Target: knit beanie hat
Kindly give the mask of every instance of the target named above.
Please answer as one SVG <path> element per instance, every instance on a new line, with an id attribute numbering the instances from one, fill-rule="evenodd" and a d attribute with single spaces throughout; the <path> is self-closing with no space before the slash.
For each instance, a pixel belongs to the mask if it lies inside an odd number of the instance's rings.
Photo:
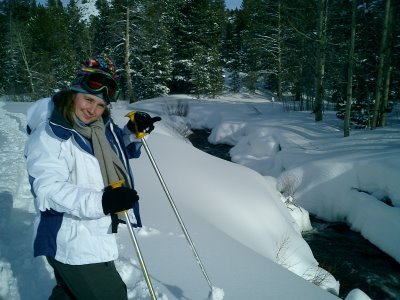
<path id="1" fill-rule="evenodd" d="M 116 68 L 111 59 L 106 57 L 98 57 L 95 59 L 90 59 L 84 62 L 76 77 L 69 88 L 69 90 L 75 91 L 80 93 L 91 94 L 101 98 L 108 104 L 110 103 L 112 99 L 116 98 L 118 87 L 116 80 L 118 76 L 116 72 Z"/>

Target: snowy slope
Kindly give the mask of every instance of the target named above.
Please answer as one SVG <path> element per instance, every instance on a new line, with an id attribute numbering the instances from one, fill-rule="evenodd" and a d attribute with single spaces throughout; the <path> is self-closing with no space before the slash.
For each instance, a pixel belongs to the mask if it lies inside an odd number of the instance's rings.
<path id="1" fill-rule="evenodd" d="M 305 214 L 290 214 L 279 192 L 289 193 L 313 212 L 334 220 L 355 214 L 356 204 L 342 205 L 351 199 L 335 205 L 335 194 L 340 183 L 340 189 L 351 191 L 359 187 L 361 191 L 367 186 L 374 203 L 385 193 L 398 206 L 395 183 L 399 173 L 393 173 L 399 162 L 391 157 L 399 155 L 399 131 L 388 129 L 390 137 L 375 130 L 377 137 L 368 147 L 362 147 L 364 152 L 353 155 L 348 150 L 358 148 L 356 141 L 343 140 L 332 122 L 319 127 L 312 124 L 304 114 L 282 114 L 279 105 L 259 99 L 227 97 L 218 100 L 200 101 L 184 96 L 175 96 L 145 101 L 128 107 L 122 102 L 114 105 L 113 114 L 118 124 L 123 125 L 127 120 L 124 116 L 129 110 L 137 108 L 161 115 L 163 119 L 147 140 L 150 147 L 213 284 L 224 291 L 226 299 L 337 299 L 333 295 L 301 278 L 325 275 L 325 288 L 337 289 L 335 280 L 319 268 L 308 246 L 301 237 L 300 231 L 309 227 Z M 51 271 L 41 258 L 31 258 L 31 232 L 34 210 L 27 181 L 23 157 L 25 114 L 28 103 L 0 103 L 1 190 L 0 196 L 0 299 L 45 299 L 54 284 Z M 137 188 L 141 198 L 141 211 L 145 228 L 136 231 L 146 264 L 159 299 L 206 299 L 210 290 L 144 152 L 139 159 L 132 161 Z M 116 265 L 128 286 L 130 299 L 150 299 L 132 246 L 126 229 L 121 226 L 118 236 L 121 255 Z M 213 157 L 196 149 L 176 133 L 188 124 L 194 128 L 213 128 L 210 140 L 215 142 L 228 141 L 234 146 L 232 155 L 239 164 L 230 163 Z M 351 171 L 359 177 L 364 174 L 355 161 L 362 157 L 369 166 L 378 168 L 384 178 L 370 177 L 360 180 L 337 180 L 343 167 L 337 162 L 343 160 L 343 151 L 352 163 Z M 376 227 L 384 218 L 390 228 L 384 232 L 390 237 L 396 231 L 397 214 L 383 210 L 372 218 Z M 188 117 L 171 117 L 164 114 L 167 106 L 175 103 L 179 99 L 190 104 Z M 376 148 L 370 147 L 382 142 L 387 144 L 384 157 L 393 162 L 390 166 L 382 162 Z M 353 226 L 368 237 L 373 233 L 363 222 Z M 381 248 L 394 249 L 397 245 L 388 239 L 376 242 Z M 369 299 L 361 291 L 355 290 L 348 299 Z M 366 131 L 357 138 L 367 144 L 370 137 Z M 283 185 L 285 176 L 296 179 L 288 185 Z M 392 251 L 395 258 L 398 253 L 398 248 Z M 348 218 L 349 222 L 363 218 Z"/>

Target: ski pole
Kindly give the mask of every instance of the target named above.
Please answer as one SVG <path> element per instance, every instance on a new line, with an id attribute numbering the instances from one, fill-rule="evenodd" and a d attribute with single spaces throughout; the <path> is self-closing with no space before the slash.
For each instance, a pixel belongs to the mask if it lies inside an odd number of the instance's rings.
<path id="1" fill-rule="evenodd" d="M 161 184 L 165 193 L 176 216 L 181 227 L 193 253 L 200 268 L 211 290 L 213 290 L 213 287 L 203 265 L 190 236 L 174 202 L 156 163 L 146 141 L 144 132 L 138 132 L 137 137 L 141 139 L 144 148 L 154 169 Z M 131 121 L 134 122 L 134 116 L 135 112 L 134 111 L 127 114 L 126 116 L 130 118 Z"/>
<path id="2" fill-rule="evenodd" d="M 151 282 L 151 280 L 144 262 L 139 245 L 134 232 L 132 228 L 130 218 L 127 210 L 122 212 L 117 212 L 123 214 L 125 218 L 127 227 L 132 241 L 139 261 L 142 271 L 143 274 L 151 296 L 152 300 L 157 300 L 157 298 Z M 111 185 L 111 188 L 114 188 L 121 187 L 124 181 L 125 180 L 119 180 Z"/>

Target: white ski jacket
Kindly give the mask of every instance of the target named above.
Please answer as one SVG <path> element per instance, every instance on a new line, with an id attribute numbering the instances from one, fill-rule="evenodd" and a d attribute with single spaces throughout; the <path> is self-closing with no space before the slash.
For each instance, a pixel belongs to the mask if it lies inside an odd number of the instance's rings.
<path id="1" fill-rule="evenodd" d="M 34 256 L 44 255 L 52 257 L 65 264 L 78 265 L 111 261 L 118 257 L 118 252 L 115 236 L 111 232 L 111 216 L 103 214 L 102 199 L 104 185 L 98 161 L 93 154 L 90 142 L 84 138 L 71 128 L 54 108 L 54 104 L 50 98 L 37 101 L 27 112 L 27 130 L 29 135 L 25 148 L 25 154 L 29 179 L 36 209 L 38 213 L 35 223 L 34 246 Z M 141 143 L 137 141 L 127 128 L 121 129 L 109 119 L 106 123 L 106 135 L 110 143 L 125 164 L 133 184 L 133 179 L 127 159 L 139 156 Z M 129 143 L 128 147 L 122 144 Z M 130 137 L 124 136 L 130 133 Z"/>

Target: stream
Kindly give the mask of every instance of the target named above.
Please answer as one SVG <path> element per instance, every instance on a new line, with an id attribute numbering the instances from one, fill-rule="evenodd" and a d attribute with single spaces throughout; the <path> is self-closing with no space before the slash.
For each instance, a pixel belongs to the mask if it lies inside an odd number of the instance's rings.
<path id="1" fill-rule="evenodd" d="M 400 264 L 360 235 L 360 234 L 351 230 L 345 223 L 337 222 L 326 222 L 310 215 L 310 218 L 313 230 L 307 232 L 303 232 L 303 237 L 310 247 L 320 266 L 332 274 L 340 283 L 340 292 L 339 297 L 344 299 L 349 292 L 354 288 L 358 288 L 365 292 L 372 300 L 400 300 Z M 230 161 L 229 149 L 233 146 L 222 144 L 212 145 L 207 140 L 211 130 L 205 129 L 201 130 L 191 130 L 194 132 L 188 138 L 195 147 L 214 156 Z"/>

